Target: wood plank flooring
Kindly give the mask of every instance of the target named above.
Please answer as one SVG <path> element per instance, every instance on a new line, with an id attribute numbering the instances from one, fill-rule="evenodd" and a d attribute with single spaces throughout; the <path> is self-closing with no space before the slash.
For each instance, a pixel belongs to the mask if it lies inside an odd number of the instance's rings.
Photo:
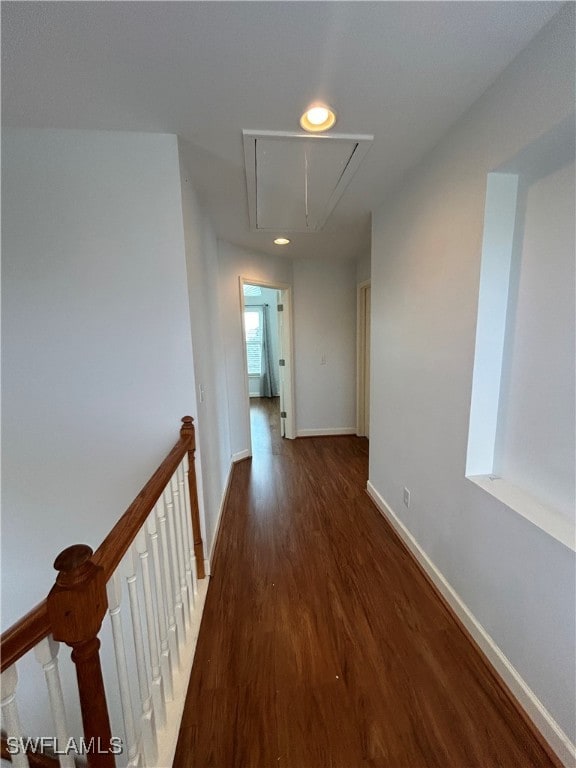
<path id="1" fill-rule="evenodd" d="M 366 495 L 368 441 L 354 437 L 315 438 L 290 441 L 280 439 L 277 401 L 258 400 L 252 405 L 253 458 L 236 465 L 228 505 L 224 513 L 174 764 L 176 768 L 541 768 L 558 764 L 540 743 L 393 532 Z"/>

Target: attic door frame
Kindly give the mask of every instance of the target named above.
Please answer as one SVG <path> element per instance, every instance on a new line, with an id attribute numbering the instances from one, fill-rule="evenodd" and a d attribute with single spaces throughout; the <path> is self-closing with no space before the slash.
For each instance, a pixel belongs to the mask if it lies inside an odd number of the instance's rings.
<path id="1" fill-rule="evenodd" d="M 373 134 L 344 134 L 340 133 L 318 134 L 313 134 L 302 131 L 295 132 L 262 130 L 244 130 L 243 135 L 244 155 L 249 215 L 250 227 L 251 231 L 269 231 L 274 232 L 278 228 L 259 228 L 257 222 L 257 191 L 256 144 L 258 139 L 285 141 L 295 141 L 302 140 L 318 142 L 352 142 L 356 144 L 328 201 L 323 215 L 318 222 L 318 226 L 310 229 L 294 229 L 282 227 L 284 232 L 299 231 L 315 232 L 321 230 L 359 167 L 370 148 L 374 139 Z"/>
<path id="2" fill-rule="evenodd" d="M 239 283 L 242 341 L 244 368 L 244 390 L 245 412 L 247 416 L 249 443 L 249 455 L 252 456 L 252 439 L 250 421 L 250 409 L 249 386 L 247 354 L 245 339 L 245 308 L 244 285 L 254 285 L 274 290 L 280 291 L 284 314 L 283 321 L 284 333 L 282 354 L 286 362 L 285 381 L 286 388 L 284 402 L 286 413 L 284 426 L 286 439 L 296 439 L 295 400 L 294 359 L 292 297 L 292 286 L 286 283 L 278 282 L 268 282 L 244 276 L 239 276 Z"/>

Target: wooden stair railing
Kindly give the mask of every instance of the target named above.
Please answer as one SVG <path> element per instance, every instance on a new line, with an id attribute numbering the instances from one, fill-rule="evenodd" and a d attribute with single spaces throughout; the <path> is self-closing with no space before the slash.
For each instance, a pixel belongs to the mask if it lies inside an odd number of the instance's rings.
<path id="1" fill-rule="evenodd" d="M 42 752 L 28 752 L 28 761 L 31 768 L 59 768 L 59 761 L 57 757 L 52 754 Z M 2 733 L 0 736 L 0 758 L 5 761 L 12 762 L 11 748 L 6 738 L 6 734 Z"/>
<path id="2" fill-rule="evenodd" d="M 43 753 L 35 753 L 31 752 L 27 755 L 30 768 L 59 768 L 59 762 L 56 757 Z M 12 762 L 12 756 L 6 743 L 6 739 L 3 736 L 0 740 L 0 757 L 8 762 Z"/>
<path id="3" fill-rule="evenodd" d="M 173 672 L 180 665 L 180 653 L 190 627 L 198 579 L 205 579 L 203 544 L 201 534 L 195 470 L 195 430 L 192 417 L 182 418 L 179 440 L 95 552 L 86 545 L 72 545 L 59 554 L 54 563 L 58 576 L 46 599 L 2 634 L 0 640 L 1 703 L 4 729 L 12 737 L 22 737 L 15 695 L 17 680 L 15 663 L 33 648 L 45 671 L 51 702 L 57 711 L 54 717 L 61 741 L 66 738 L 62 722 L 64 708 L 57 668 L 58 640 L 72 647 L 71 659 L 75 663 L 84 739 L 100 745 L 111 745 L 112 733 L 101 667 L 99 631 L 108 609 L 112 624 L 124 727 L 129 766 L 136 768 L 144 762 L 150 764 L 156 754 L 156 729 L 166 722 L 166 703 L 173 695 Z M 142 707 L 140 735 L 137 730 L 131 697 L 120 617 L 121 581 L 119 574 L 121 563 L 126 571 Z M 89 768 L 111 768 L 116 765 L 113 750 L 89 750 L 86 756 Z M 142 631 L 135 562 L 139 562 L 146 613 L 146 634 Z M 37 764 L 38 755 L 31 756 L 30 764 L 24 753 L 9 756 L 16 767 Z M 74 765 L 73 757 L 60 757 L 60 765 Z M 150 569 L 150 545 L 153 557 L 154 589 Z M 149 653 L 144 653 L 144 633 L 147 637 Z"/>

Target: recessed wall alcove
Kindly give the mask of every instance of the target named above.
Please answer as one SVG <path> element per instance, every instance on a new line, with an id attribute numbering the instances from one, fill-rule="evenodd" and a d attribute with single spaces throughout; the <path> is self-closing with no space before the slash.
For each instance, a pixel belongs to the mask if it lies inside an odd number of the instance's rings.
<path id="1" fill-rule="evenodd" d="M 476 340 L 466 472 L 468 478 L 573 550 L 575 549 L 575 344 L 575 242 L 573 218 L 575 206 L 575 123 L 573 114 L 487 176 L 486 198 Z"/>

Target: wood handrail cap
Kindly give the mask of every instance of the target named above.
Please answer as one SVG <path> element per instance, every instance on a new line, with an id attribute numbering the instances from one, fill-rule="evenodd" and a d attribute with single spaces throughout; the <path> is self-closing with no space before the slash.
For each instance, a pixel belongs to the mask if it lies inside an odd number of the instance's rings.
<path id="1" fill-rule="evenodd" d="M 55 559 L 53 566 L 58 572 L 69 572 L 79 567 L 89 560 L 93 553 L 92 547 L 84 544 L 76 544 L 64 549 Z"/>
<path id="2" fill-rule="evenodd" d="M 193 417 L 189 416 L 185 416 L 181 419 L 182 425 L 180 431 L 181 436 L 189 439 L 193 438 L 195 432 L 194 421 Z"/>

